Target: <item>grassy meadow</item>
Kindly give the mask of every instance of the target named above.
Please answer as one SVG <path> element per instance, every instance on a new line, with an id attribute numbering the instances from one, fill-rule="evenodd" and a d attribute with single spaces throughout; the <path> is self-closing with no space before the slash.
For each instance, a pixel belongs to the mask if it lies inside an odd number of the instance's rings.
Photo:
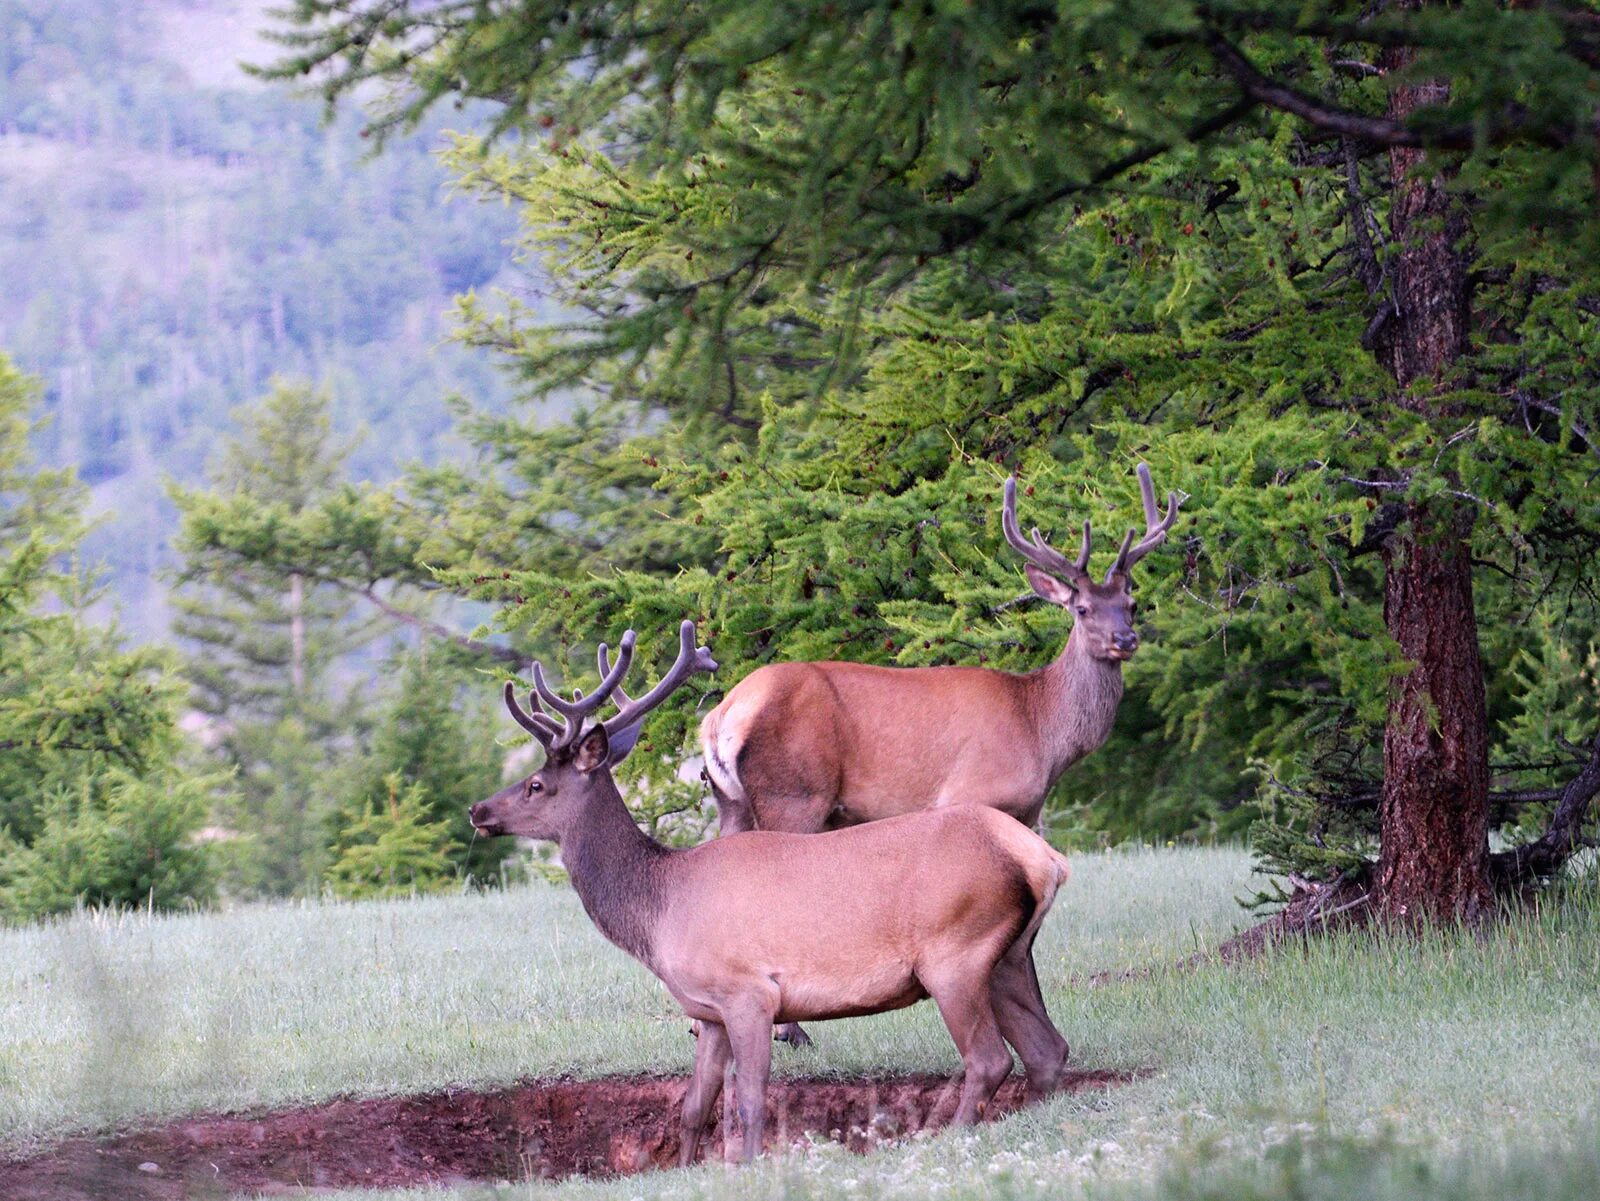
<path id="1" fill-rule="evenodd" d="M 1037 954 L 1048 1003 L 1081 1068 L 1144 1069 L 1141 1079 L 1112 1091 L 1072 1094 L 979 1130 L 920 1137 L 863 1159 L 823 1146 L 733 1174 L 718 1166 L 619 1181 L 513 1185 L 513 1195 L 726 1197 L 759 1195 L 964 1196 L 1472 1197 L 1589 1195 L 1600 1158 L 1593 1126 L 1600 1093 L 1600 892 L 1591 874 L 1540 908 L 1482 937 L 1441 933 L 1418 942 L 1339 936 L 1242 966 L 1168 970 L 1184 954 L 1214 944 L 1248 919 L 1233 900 L 1250 886 L 1249 856 L 1241 850 L 1167 849 L 1084 854 L 1042 933 Z M 283 1105 L 344 1094 L 379 1095 L 554 1074 L 687 1073 L 693 1052 L 685 1021 L 652 976 L 599 938 L 568 889 L 539 885 L 506 893 L 381 903 L 277 905 L 175 917 L 89 915 L 0 933 L 0 1150 L 19 1151 L 71 1130 L 110 1129 L 177 1114 Z M 957 1070 L 958 1059 L 930 1004 L 895 1014 L 817 1025 L 814 1050 L 778 1053 L 776 1071 L 852 1075 Z M 1156 970 L 1089 987 L 1087 976 L 1151 967 Z M 505 1197 L 505 1186 L 419 1195 Z"/>

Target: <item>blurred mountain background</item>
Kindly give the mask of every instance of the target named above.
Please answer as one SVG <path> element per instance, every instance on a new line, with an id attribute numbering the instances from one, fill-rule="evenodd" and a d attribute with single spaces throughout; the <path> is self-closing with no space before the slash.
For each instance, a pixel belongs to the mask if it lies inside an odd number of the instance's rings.
<path id="1" fill-rule="evenodd" d="M 43 462 L 77 469 L 100 523 L 81 548 L 86 561 L 103 567 L 106 600 L 96 609 L 138 640 L 164 640 L 172 619 L 163 575 L 177 518 L 163 481 L 199 482 L 235 407 L 266 392 L 273 376 L 302 379 L 329 392 L 335 429 L 355 438 L 348 478 L 387 481 L 408 461 L 435 462 L 456 453 L 447 398 L 458 393 L 484 409 L 502 405 L 507 385 L 488 358 L 447 342 L 453 295 L 492 285 L 527 287 L 527 276 L 510 277 L 512 210 L 450 193 L 437 153 L 448 141 L 449 119 L 437 118 L 369 160 L 360 115 L 346 109 L 328 124 L 319 101 L 253 80 L 239 64 L 269 60 L 277 49 L 260 38 L 270 0 L 0 0 L 0 347 L 44 385 L 45 425 L 34 448 Z"/>

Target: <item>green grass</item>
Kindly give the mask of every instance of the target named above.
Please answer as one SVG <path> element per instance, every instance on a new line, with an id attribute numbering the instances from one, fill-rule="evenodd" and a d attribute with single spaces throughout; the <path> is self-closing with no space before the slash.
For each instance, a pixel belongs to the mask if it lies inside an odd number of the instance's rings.
<path id="1" fill-rule="evenodd" d="M 1600 1094 L 1600 895 L 1593 881 L 1483 937 L 1440 932 L 1418 941 L 1366 936 L 1330 938 L 1247 965 L 1152 973 L 1087 988 L 1090 973 L 1164 965 L 1219 940 L 1247 920 L 1232 900 L 1249 886 L 1248 856 L 1236 850 L 1173 850 L 1082 855 L 1041 937 L 1038 956 L 1048 1001 L 1081 1066 L 1149 1069 L 1141 1080 L 1111 1092 L 1071 1095 L 978 1130 L 917 1139 L 862 1160 L 826 1146 L 731 1176 L 718 1167 L 608 1183 L 516 1186 L 512 1195 L 614 1198 L 653 1195 L 1059 1196 L 1438 1196 L 1561 1195 L 1563 1174 L 1595 1159 L 1592 1120 Z M 16 1148 L 68 1130 L 110 1127 L 157 1116 L 511 1080 L 526 1075 L 688 1071 L 692 1047 L 684 1020 L 653 978 L 593 933 L 570 891 L 541 886 L 499 895 L 378 904 L 263 907 L 186 918 L 90 917 L 0 934 L 0 1145 Z M 895 1014 L 817 1026 L 814 1052 L 779 1055 L 778 1070 L 851 1074 L 957 1069 L 957 1058 L 930 1005 Z M 1560 1150 L 1522 1163 L 1504 1153 L 1526 1143 Z M 1296 1186 L 1294 1173 L 1349 1188 L 1330 1194 Z M 1545 1173 L 1539 1190 L 1504 1194 L 1510 1180 Z M 505 1197 L 505 1189 L 430 1195 Z"/>

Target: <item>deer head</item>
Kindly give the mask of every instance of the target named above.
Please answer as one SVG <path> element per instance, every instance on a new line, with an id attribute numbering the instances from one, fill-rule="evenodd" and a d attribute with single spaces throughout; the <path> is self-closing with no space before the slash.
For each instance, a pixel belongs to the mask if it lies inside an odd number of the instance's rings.
<path id="1" fill-rule="evenodd" d="M 1016 518 L 1016 477 L 1006 479 L 1001 524 L 1007 540 L 1025 559 L 1025 573 L 1035 594 L 1068 610 L 1090 656 L 1119 663 L 1132 657 L 1140 642 L 1133 624 L 1135 605 L 1131 589 L 1131 568 L 1165 539 L 1178 514 L 1179 494 L 1169 493 L 1166 516 L 1160 516 L 1148 467 L 1141 462 L 1137 469 L 1147 528 L 1142 538 L 1135 544 L 1136 530 L 1129 529 L 1117 556 L 1101 583 L 1091 580 L 1088 570 L 1092 541 L 1091 522 L 1084 521 L 1079 554 L 1071 560 L 1048 545 L 1036 527 L 1024 539 Z"/>
<path id="2" fill-rule="evenodd" d="M 557 841 L 582 812 L 597 785 L 611 786 L 609 769 L 626 757 L 637 741 L 644 717 L 697 671 L 714 672 L 717 667 L 707 648 L 694 646 L 695 623 L 685 619 L 680 628 L 680 652 L 672 668 L 650 691 L 635 701 L 622 690 L 621 683 L 631 664 L 635 643 L 634 630 L 624 632 L 615 664 L 610 663 L 608 647 L 603 643 L 597 648 L 601 683 L 588 697 L 577 691 L 569 702 L 548 687 L 540 663 L 533 664 L 534 712 L 525 711 L 517 700 L 513 681 L 505 683 L 504 700 L 514 719 L 546 749 L 545 763 L 532 774 L 470 808 L 473 827 L 487 835 L 511 834 Z M 606 720 L 586 724 L 600 707 L 614 697 L 618 712 Z"/>

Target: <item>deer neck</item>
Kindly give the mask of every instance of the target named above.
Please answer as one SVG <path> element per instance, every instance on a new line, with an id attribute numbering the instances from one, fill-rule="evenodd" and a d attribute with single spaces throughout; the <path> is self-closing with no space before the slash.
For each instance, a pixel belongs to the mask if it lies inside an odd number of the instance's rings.
<path id="1" fill-rule="evenodd" d="M 1038 690 L 1038 722 L 1042 744 L 1050 763 L 1050 778 L 1052 782 L 1070 765 L 1099 747 L 1109 736 L 1124 688 L 1121 661 L 1101 659 L 1090 653 L 1086 641 L 1076 624 L 1060 656 L 1032 677 Z"/>
<path id="2" fill-rule="evenodd" d="M 559 840 L 562 862 L 587 913 L 601 933 L 624 950 L 651 967 L 655 926 L 662 908 L 664 865 L 672 851 L 651 839 L 638 827 L 608 774 L 595 781 L 595 794 Z"/>

